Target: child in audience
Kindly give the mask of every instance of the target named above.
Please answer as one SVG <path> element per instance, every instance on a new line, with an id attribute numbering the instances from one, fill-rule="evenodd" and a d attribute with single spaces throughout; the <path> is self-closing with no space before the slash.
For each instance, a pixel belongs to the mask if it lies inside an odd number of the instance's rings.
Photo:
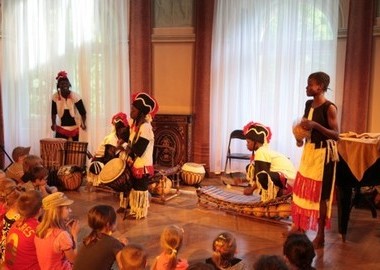
<path id="1" fill-rule="evenodd" d="M 47 180 L 49 172 L 46 168 L 41 166 L 38 166 L 31 169 L 31 180 L 22 185 L 27 190 L 37 190 L 41 192 L 43 197 L 58 191 L 57 187 L 47 185 Z"/>
<path id="2" fill-rule="evenodd" d="M 81 247 L 76 258 L 74 265 L 74 270 L 101 269 L 111 269 L 116 259 L 120 267 L 120 252 L 125 245 L 117 239 L 111 236 L 116 228 L 116 213 L 113 207 L 108 205 L 96 205 L 88 211 L 88 225 L 92 230 L 90 234 L 83 239 L 83 247 Z"/>
<path id="3" fill-rule="evenodd" d="M 5 215 L 6 211 L 5 202 L 5 198 L 2 196 L 0 196 L 0 221 L 2 220 L 4 215 Z M 1 183 L 6 177 L 6 175 L 4 171 L 2 170 L 0 170 L 0 185 L 1 187 Z M 1 233 L 0 236 L 1 238 Z M 1 225 L 1 221 L 0 223 Z"/>
<path id="4" fill-rule="evenodd" d="M 23 162 L 27 155 L 29 155 L 30 149 L 32 147 L 24 147 L 18 146 L 13 149 L 12 154 L 13 163 L 7 168 L 6 172 L 6 176 L 14 180 L 19 184 L 23 183 L 21 179 L 24 174 L 23 166 Z"/>
<path id="5" fill-rule="evenodd" d="M 68 207 L 74 202 L 67 198 L 63 192 L 55 192 L 45 197 L 42 201 L 44 212 L 41 223 L 37 227 L 35 241 L 36 251 L 38 260 L 41 270 L 62 269 L 67 270 L 71 269 L 76 256 L 76 249 L 79 226 L 79 221 L 70 219 L 71 209 Z"/>
<path id="6" fill-rule="evenodd" d="M 191 264 L 188 268 L 188 270 L 215 270 L 216 268 L 211 264 L 210 264 L 203 262 L 199 262 Z"/>
<path id="7" fill-rule="evenodd" d="M 34 241 L 36 228 L 38 224 L 38 217 L 40 216 L 42 203 L 42 197 L 40 192 L 35 190 L 30 190 L 21 194 L 17 202 L 17 207 L 21 217 L 12 226 L 8 233 L 6 240 L 5 265 L 10 270 L 28 269 L 33 270 L 39 270 L 40 268 L 38 263 Z"/>
<path id="8" fill-rule="evenodd" d="M 285 257 L 293 268 L 291 269 L 300 270 L 312 270 L 316 269 L 311 265 L 316 254 L 314 249 L 313 244 L 305 234 L 301 233 L 292 233 L 287 236 L 285 243 L 284 241 L 283 249 L 283 253 Z"/>
<path id="9" fill-rule="evenodd" d="M 206 259 L 206 263 L 213 265 L 217 269 L 221 269 L 240 270 L 247 269 L 244 263 L 240 258 L 235 257 L 237 248 L 236 240 L 232 234 L 227 232 L 220 233 L 214 240 L 212 246 L 213 250 L 213 254 L 211 258 Z"/>
<path id="10" fill-rule="evenodd" d="M 254 263 L 253 269 L 258 270 L 289 270 L 289 268 L 286 263 L 286 262 L 282 257 L 275 255 L 261 255 L 258 260 Z"/>
<path id="11" fill-rule="evenodd" d="M 137 244 L 131 244 L 128 244 L 122 249 L 120 257 L 121 262 L 122 270 L 144 270 L 146 266 L 147 262 L 147 254 L 143 248 L 143 247 Z"/>
<path id="12" fill-rule="evenodd" d="M 4 200 L 5 213 L 2 218 L 0 222 L 1 227 L 0 254 L 0 265 L 4 258 L 5 246 L 7 234 L 14 222 L 20 218 L 20 215 L 18 211 L 16 203 L 19 196 L 20 196 L 20 192 L 14 180 L 8 178 L 4 178 L 0 183 L 0 195 Z"/>
<path id="13" fill-rule="evenodd" d="M 154 270 L 180 270 L 188 268 L 188 264 L 187 260 L 181 259 L 177 257 L 179 251 L 182 245 L 183 237 L 184 232 L 183 229 L 175 225 L 166 226 L 161 234 L 160 241 L 162 252 L 156 259 L 151 269 Z"/>
<path id="14" fill-rule="evenodd" d="M 27 155 L 23 161 L 23 168 L 24 174 L 21 179 L 21 180 L 25 183 L 32 180 L 34 176 L 33 175 L 32 171 L 34 167 L 43 167 L 43 161 L 41 157 L 34 155 Z"/>

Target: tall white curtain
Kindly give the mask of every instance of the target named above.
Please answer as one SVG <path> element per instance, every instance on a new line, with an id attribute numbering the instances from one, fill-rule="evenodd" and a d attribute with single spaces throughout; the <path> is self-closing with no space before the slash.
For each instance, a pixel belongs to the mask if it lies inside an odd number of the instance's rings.
<path id="1" fill-rule="evenodd" d="M 223 170 L 230 131 L 241 128 L 250 121 L 263 123 L 271 128 L 273 133 L 271 148 L 287 155 L 297 167 L 302 149 L 297 148 L 292 133 L 292 124 L 303 115 L 305 102 L 308 98 L 305 90 L 308 74 L 317 71 L 323 71 L 329 74 L 331 78 L 330 91 L 327 92 L 327 97 L 334 102 L 338 17 L 339 0 L 216 0 L 213 34 L 211 72 L 211 94 L 210 169 L 216 172 Z M 243 171 L 247 161 L 239 162 L 234 160 L 232 170 Z M 247 151 L 246 145 L 236 146 L 241 151 Z"/>
<path id="2" fill-rule="evenodd" d="M 2 49 L 3 64 L 2 69 L 2 94 L 3 102 L 5 147 L 10 153 L 15 146 L 32 146 L 31 153 L 40 154 L 40 139 L 52 138 L 54 134 L 50 129 L 51 123 L 51 96 L 56 90 L 56 76 L 59 71 L 65 70 L 72 85 L 72 90 L 82 96 L 87 112 L 87 131 L 80 134 L 80 141 L 88 141 L 88 150 L 93 152 L 106 134 L 111 130 L 111 117 L 120 110 L 129 114 L 129 53 L 128 42 L 129 20 L 129 1 L 121 0 L 61 0 L 57 1 L 43 0 L 3 0 L 3 16 Z"/>

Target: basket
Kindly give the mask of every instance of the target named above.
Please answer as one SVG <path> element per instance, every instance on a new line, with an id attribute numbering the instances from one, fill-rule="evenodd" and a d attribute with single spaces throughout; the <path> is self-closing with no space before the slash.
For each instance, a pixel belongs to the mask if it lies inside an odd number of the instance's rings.
<path id="1" fill-rule="evenodd" d="M 205 170 L 203 166 L 203 165 L 195 163 L 186 163 L 182 166 L 181 171 L 181 177 L 184 183 L 188 185 L 196 185 L 200 183 L 204 179 L 205 175 Z"/>

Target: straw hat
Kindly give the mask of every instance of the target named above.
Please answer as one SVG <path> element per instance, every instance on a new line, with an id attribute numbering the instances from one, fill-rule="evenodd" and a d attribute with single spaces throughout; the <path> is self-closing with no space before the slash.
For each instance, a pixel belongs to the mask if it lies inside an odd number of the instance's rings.
<path id="1" fill-rule="evenodd" d="M 71 205 L 74 201 L 67 198 L 65 194 L 62 192 L 56 192 L 46 196 L 42 201 L 44 211 L 45 210 L 52 209 L 61 206 L 66 206 Z"/>

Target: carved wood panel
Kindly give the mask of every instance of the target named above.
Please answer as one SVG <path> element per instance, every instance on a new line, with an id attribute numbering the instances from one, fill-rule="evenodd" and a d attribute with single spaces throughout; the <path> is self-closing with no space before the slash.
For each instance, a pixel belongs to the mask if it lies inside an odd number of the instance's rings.
<path id="1" fill-rule="evenodd" d="M 192 130 L 191 115 L 181 115 L 161 114 L 157 114 L 152 122 L 155 138 L 155 145 L 160 145 L 173 147 L 176 150 L 173 152 L 169 152 L 164 149 L 157 149 L 157 151 L 163 151 L 156 155 L 158 160 L 156 162 L 162 165 L 169 166 L 171 165 L 172 155 L 174 155 L 174 165 L 180 164 L 181 165 L 191 160 L 191 134 Z"/>

